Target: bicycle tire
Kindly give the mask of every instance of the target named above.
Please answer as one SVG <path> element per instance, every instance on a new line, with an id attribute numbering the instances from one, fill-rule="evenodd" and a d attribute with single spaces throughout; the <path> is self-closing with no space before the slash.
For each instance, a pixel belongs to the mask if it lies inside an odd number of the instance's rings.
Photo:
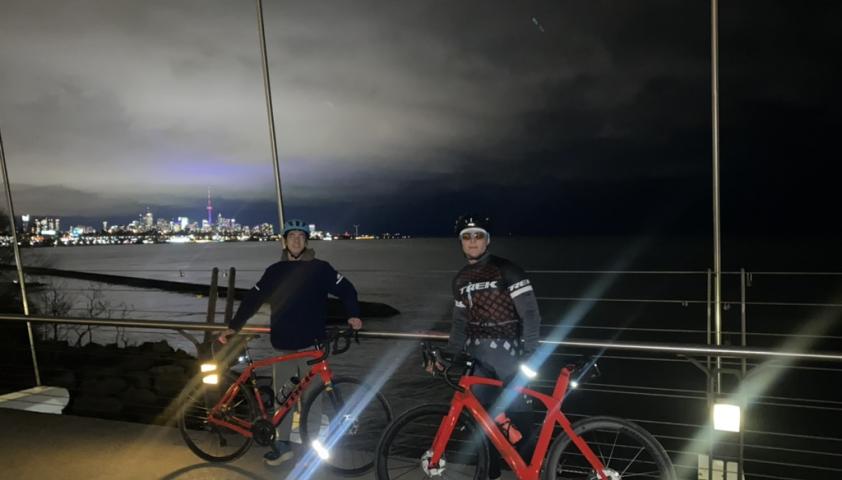
<path id="1" fill-rule="evenodd" d="M 235 381 L 234 376 L 226 376 L 223 384 L 212 386 L 199 383 L 190 390 L 186 397 L 179 415 L 179 429 L 185 442 L 192 452 L 204 460 L 211 462 L 229 462 L 242 456 L 252 444 L 252 439 L 227 428 L 211 424 L 207 420 L 208 411 Z M 257 416 L 256 403 L 249 390 L 242 385 L 231 403 L 231 415 L 252 422 Z"/>
<path id="2" fill-rule="evenodd" d="M 648 431 L 629 421 L 618 418 L 601 416 L 583 419 L 572 425 L 574 432 L 585 440 L 607 469 L 617 472 L 620 479 L 630 475 L 634 478 L 668 480 L 675 480 L 675 472 L 669 456 L 658 441 Z M 543 480 L 579 480 L 599 478 L 584 456 L 566 433 L 562 432 L 554 441 L 550 449 L 545 465 Z"/>
<path id="3" fill-rule="evenodd" d="M 331 457 L 322 461 L 335 473 L 346 476 L 356 476 L 371 470 L 374 464 L 375 448 L 382 432 L 392 420 L 391 408 L 385 397 L 378 391 L 357 379 L 349 377 L 336 377 L 331 381 L 330 390 L 325 384 L 320 385 L 307 399 L 302 408 L 300 423 L 300 433 L 303 444 L 309 446 L 311 440 L 317 437 L 324 443 L 328 443 L 331 448 Z M 366 403 L 354 411 L 345 405 L 348 399 L 357 399 Z M 318 419 L 310 416 L 317 401 L 320 405 L 321 411 Z M 348 416 L 351 421 L 343 425 L 334 421 L 338 415 Z M 323 416 L 327 416 L 329 427 L 322 431 Z"/>
<path id="4" fill-rule="evenodd" d="M 451 406 L 447 404 L 421 405 L 407 411 L 391 423 L 383 434 L 376 450 L 376 479 L 381 480 L 391 480 L 399 478 L 403 480 L 424 479 L 430 478 L 422 464 L 422 457 L 428 453 L 443 418 L 447 416 Z M 442 478 L 467 479 L 479 480 L 486 478 L 488 473 L 488 446 L 483 434 L 468 414 L 462 413 L 444 453 L 444 471 L 436 474 Z"/>

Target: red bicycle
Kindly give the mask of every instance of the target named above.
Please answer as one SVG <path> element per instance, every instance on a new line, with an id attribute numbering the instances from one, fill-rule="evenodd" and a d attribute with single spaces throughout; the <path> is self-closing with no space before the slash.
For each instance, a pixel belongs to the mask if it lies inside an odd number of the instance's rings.
<path id="1" fill-rule="evenodd" d="M 675 478 L 674 469 L 667 453 L 656 439 L 640 426 L 623 419 L 603 416 L 587 418 L 571 424 L 560 408 L 577 367 L 568 365 L 561 370 L 551 396 L 523 387 L 514 387 L 517 391 L 541 402 L 547 410 L 530 463 L 526 463 L 473 393 L 471 387 L 475 385 L 503 386 L 502 381 L 470 375 L 471 359 L 465 357 L 448 362 L 435 350 L 422 343 L 424 352 L 446 367 L 441 377 L 456 391 L 450 404 L 420 406 L 406 412 L 391 423 L 384 433 L 377 448 L 376 473 L 379 480 L 409 480 L 417 478 L 486 479 L 488 470 L 489 441 L 519 480 L 545 479 L 616 480 L 631 478 L 652 478 L 671 480 Z M 455 364 L 465 368 L 468 375 L 462 376 L 455 385 L 449 376 L 449 371 Z M 563 431 L 550 445 L 555 425 L 560 425 Z"/>
<path id="2" fill-rule="evenodd" d="M 368 471 L 373 465 L 374 449 L 382 431 L 392 418 L 391 410 L 384 396 L 355 378 L 334 376 L 327 362 L 328 355 L 342 353 L 348 349 L 353 332 L 349 330 L 334 330 L 321 348 L 253 361 L 247 351 L 237 361 L 246 365 L 240 374 L 232 371 L 220 376 L 218 364 L 208 363 L 202 365 L 201 381 L 195 381 L 185 396 L 179 418 L 179 429 L 188 447 L 202 459 L 214 462 L 232 461 L 245 453 L 253 442 L 264 447 L 274 445 L 277 427 L 298 403 L 305 391 L 312 390 L 300 411 L 299 432 L 302 444 L 311 445 L 332 470 L 343 475 L 357 475 Z M 259 384 L 256 370 L 276 363 L 307 358 L 311 369 L 301 376 L 294 388 L 278 400 L 279 408 L 274 410 L 276 396 L 271 387 Z"/>

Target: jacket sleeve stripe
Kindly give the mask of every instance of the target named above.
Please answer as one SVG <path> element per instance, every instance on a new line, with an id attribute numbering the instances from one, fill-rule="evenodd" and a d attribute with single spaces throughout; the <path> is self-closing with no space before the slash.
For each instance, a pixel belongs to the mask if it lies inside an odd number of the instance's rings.
<path id="1" fill-rule="evenodd" d="M 513 292 L 520 289 L 521 288 L 530 285 L 530 281 L 528 279 L 524 279 L 522 280 L 517 282 L 509 286 L 508 287 L 509 292 Z"/>
<path id="2" fill-rule="evenodd" d="M 515 298 L 525 293 L 534 291 L 531 285 L 526 286 L 518 289 L 510 293 L 511 298 Z"/>

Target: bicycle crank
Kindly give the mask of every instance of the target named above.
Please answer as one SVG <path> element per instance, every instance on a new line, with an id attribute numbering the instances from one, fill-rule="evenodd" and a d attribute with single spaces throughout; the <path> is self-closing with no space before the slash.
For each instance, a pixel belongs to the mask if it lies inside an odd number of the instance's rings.
<path id="1" fill-rule="evenodd" d="M 253 439 L 259 446 L 268 446 L 273 444 L 276 433 L 275 429 L 271 422 L 265 419 L 257 419 L 252 425 L 251 431 L 252 433 Z"/>

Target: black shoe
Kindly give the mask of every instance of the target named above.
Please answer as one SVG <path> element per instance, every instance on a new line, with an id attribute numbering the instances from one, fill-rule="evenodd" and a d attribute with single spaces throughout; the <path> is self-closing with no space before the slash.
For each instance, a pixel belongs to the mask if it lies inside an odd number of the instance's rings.
<path id="1" fill-rule="evenodd" d="M 278 466 L 294 457 L 294 454 L 288 442 L 282 441 L 277 441 L 271 450 L 264 455 L 264 463 L 270 466 Z"/>

